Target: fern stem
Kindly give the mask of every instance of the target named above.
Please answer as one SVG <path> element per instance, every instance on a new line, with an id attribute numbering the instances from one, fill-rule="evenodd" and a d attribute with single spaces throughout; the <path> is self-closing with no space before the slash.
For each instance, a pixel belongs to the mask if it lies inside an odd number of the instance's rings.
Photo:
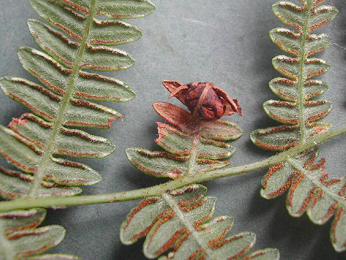
<path id="1" fill-rule="evenodd" d="M 200 131 L 197 132 L 193 140 L 192 141 L 192 148 L 190 152 L 188 168 L 187 171 L 186 176 L 190 176 L 195 174 L 194 171 L 194 169 L 196 164 L 196 160 L 198 152 L 198 148 L 200 140 Z"/>
<path id="2" fill-rule="evenodd" d="M 75 85 L 75 81 L 78 76 L 79 71 L 82 63 L 85 50 L 90 30 L 96 10 L 95 8 L 97 0 L 92 0 L 90 7 L 90 13 L 86 21 L 84 32 L 76 58 L 74 63 L 73 70 L 66 87 L 66 91 L 60 106 L 57 117 L 55 122 L 50 136 L 47 143 L 47 147 L 44 153 L 43 157 L 40 161 L 37 167 L 37 171 L 36 175 L 29 192 L 28 195 L 29 198 L 33 198 L 37 196 L 37 191 L 45 175 L 45 170 L 49 162 L 55 151 L 56 139 L 64 122 L 64 118 L 68 105 L 73 94 L 73 90 Z"/>
<path id="3" fill-rule="evenodd" d="M 304 72 L 306 55 L 305 51 L 306 45 L 306 40 L 308 36 L 309 32 L 309 23 L 311 14 L 310 13 L 313 3 L 312 1 L 308 1 L 305 6 L 306 18 L 303 26 L 301 46 L 299 66 L 298 86 L 299 98 L 298 103 L 299 101 L 299 117 L 300 131 L 301 137 L 300 142 L 305 144 L 306 138 L 305 113 L 304 108 L 305 110 L 304 103 L 305 100 L 304 95 L 304 85 L 305 79 Z"/>
<path id="4" fill-rule="evenodd" d="M 297 155 L 302 152 L 328 140 L 343 134 L 346 134 L 346 126 L 329 132 L 310 139 L 305 143 L 297 146 L 261 161 L 245 165 L 215 170 L 198 175 L 188 176 L 155 186 L 134 190 L 109 194 L 93 195 L 69 197 L 61 197 L 31 198 L 23 198 L 11 201 L 0 202 L 0 212 L 4 212 L 21 209 L 27 209 L 40 207 L 47 208 L 63 208 L 69 206 L 84 205 L 119 202 L 139 199 L 154 196 L 160 196 L 164 193 L 187 185 L 235 175 L 255 171 L 282 162 L 289 160 L 289 158 Z"/>

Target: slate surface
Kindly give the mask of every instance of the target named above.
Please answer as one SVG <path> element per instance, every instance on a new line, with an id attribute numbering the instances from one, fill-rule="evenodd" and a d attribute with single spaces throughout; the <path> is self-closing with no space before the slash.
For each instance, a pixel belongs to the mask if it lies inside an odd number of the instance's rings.
<path id="1" fill-rule="evenodd" d="M 268 32 L 273 28 L 283 26 L 270 10 L 274 0 L 179 0 L 175 1 L 153 0 L 157 7 L 156 12 L 148 17 L 129 21 L 141 28 L 144 34 L 142 40 L 119 47 L 131 53 L 138 62 L 131 69 L 110 74 L 128 83 L 138 95 L 134 101 L 124 104 L 109 104 L 125 115 L 125 120 L 116 122 L 109 131 L 91 131 L 109 138 L 118 146 L 117 151 L 107 158 L 100 160 L 88 160 L 88 164 L 99 171 L 103 177 L 102 183 L 84 189 L 84 194 L 98 194 L 135 189 L 157 184 L 158 181 L 141 173 L 132 167 L 125 158 L 124 151 L 126 147 L 141 147 L 155 150 L 156 126 L 155 122 L 160 119 L 151 106 L 156 100 L 167 101 L 168 93 L 161 85 L 161 80 L 170 79 L 186 83 L 194 81 L 209 81 L 225 89 L 231 97 L 238 99 L 243 109 L 243 117 L 235 116 L 231 119 L 244 127 L 244 136 L 235 143 L 237 150 L 232 160 L 234 166 L 263 159 L 272 154 L 256 148 L 250 141 L 248 136 L 251 130 L 276 124 L 262 110 L 263 101 L 277 97 L 268 89 L 268 82 L 278 74 L 271 65 L 271 59 L 282 52 L 269 39 Z M 340 254 L 335 253 L 329 241 L 330 222 L 322 227 L 311 224 L 306 215 L 300 218 L 291 218 L 285 208 L 285 196 L 269 201 L 261 198 L 259 194 L 261 176 L 266 172 L 262 170 L 241 176 L 214 181 L 207 183 L 211 195 L 218 197 L 215 215 L 231 215 L 235 217 L 234 233 L 248 230 L 257 233 L 256 249 L 273 246 L 281 250 L 282 259 L 346 259 L 346 253 Z M 60 224 L 66 227 L 68 233 L 63 243 L 51 252 L 72 253 L 86 259 L 144 259 L 141 251 L 142 241 L 132 246 L 121 245 L 118 234 L 121 222 L 137 201 L 118 204 L 85 206 L 54 211 L 50 210 L 45 224 Z M 32 79 L 20 65 L 16 53 L 18 46 L 36 46 L 26 26 L 26 19 L 38 17 L 26 0 L 1 0 L 0 17 L 0 75 L 20 76 Z M 334 66 L 324 77 L 331 87 L 324 97 L 334 102 L 333 112 L 324 120 L 331 122 L 337 127 L 345 124 L 346 94 L 346 59 L 346 2 L 333 0 L 325 3 L 333 3 L 341 12 L 333 23 L 323 27 L 322 31 L 333 37 L 333 45 L 321 56 Z M 328 158 L 327 169 L 333 177 L 345 175 L 345 138 L 341 137 L 323 145 L 320 153 Z M 10 120 L 26 111 L 23 107 L 1 94 L 0 98 L 1 110 L 0 123 L 6 125 Z"/>

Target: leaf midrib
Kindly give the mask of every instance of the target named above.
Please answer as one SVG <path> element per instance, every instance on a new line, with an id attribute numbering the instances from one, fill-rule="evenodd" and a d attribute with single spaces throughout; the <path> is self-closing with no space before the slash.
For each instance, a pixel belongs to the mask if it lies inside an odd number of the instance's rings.
<path id="1" fill-rule="evenodd" d="M 340 204 L 345 208 L 346 208 L 346 198 L 344 198 L 334 193 L 329 189 L 325 186 L 319 181 L 311 177 L 308 170 L 307 170 L 303 167 L 301 165 L 297 160 L 290 158 L 286 161 L 291 164 L 294 168 L 303 173 L 304 177 L 306 177 L 309 181 L 313 183 L 313 185 L 317 187 L 323 191 L 323 193 L 324 193 Z"/>
<path id="2" fill-rule="evenodd" d="M 305 102 L 304 93 L 304 85 L 305 81 L 303 72 L 304 72 L 306 53 L 305 48 L 306 42 L 309 32 L 309 24 L 311 16 L 311 10 L 313 5 L 313 1 L 307 1 L 307 7 L 306 11 L 307 15 L 303 28 L 302 35 L 301 48 L 300 57 L 301 57 L 299 67 L 298 91 L 299 95 L 299 110 L 300 130 L 301 136 L 300 143 L 303 144 L 307 141 L 306 130 L 306 125 L 304 111 L 304 100 Z M 341 205 L 346 208 L 346 199 L 334 193 L 320 182 L 317 180 L 312 178 L 309 173 L 305 168 L 300 165 L 298 161 L 291 157 L 288 157 L 287 162 L 291 164 L 295 168 L 299 171 L 315 186 L 322 190 L 326 194 Z"/>
<path id="3" fill-rule="evenodd" d="M 197 174 L 193 171 L 195 171 L 195 167 L 198 154 L 198 150 L 200 142 L 200 135 L 201 131 L 198 131 L 192 140 L 192 147 L 190 151 L 190 155 L 189 158 L 187 171 L 186 176 L 189 176 Z"/>
<path id="4" fill-rule="evenodd" d="M 174 211 L 175 215 L 187 229 L 189 231 L 196 241 L 201 247 L 209 258 L 209 259 L 213 260 L 217 260 L 218 259 L 214 257 L 214 255 L 213 251 L 212 251 L 201 237 L 194 227 L 191 224 L 185 217 L 183 212 L 181 211 L 179 207 L 175 201 L 169 194 L 165 193 L 164 192 L 161 196 L 171 209 Z"/>
<path id="5" fill-rule="evenodd" d="M 47 165 L 51 159 L 54 153 L 55 149 L 57 136 L 59 135 L 61 127 L 63 126 L 65 113 L 68 107 L 68 104 L 73 94 L 73 90 L 75 86 L 75 81 L 78 76 L 79 71 L 82 63 L 84 54 L 88 39 L 90 30 L 96 11 L 95 7 L 97 0 L 91 0 L 90 8 L 90 12 L 88 17 L 84 28 L 84 32 L 78 53 L 77 54 L 72 72 L 70 76 L 66 87 L 66 91 L 61 103 L 56 120 L 53 125 L 53 128 L 50 136 L 45 150 L 43 156 L 38 165 L 36 174 L 28 195 L 29 198 L 35 198 L 37 195 L 37 191 L 41 182 L 45 176 L 45 172 Z"/>
<path id="6" fill-rule="evenodd" d="M 311 14 L 310 10 L 311 10 L 313 4 L 312 0 L 307 2 L 305 13 L 306 12 L 307 16 L 305 20 L 302 32 L 302 38 L 300 49 L 301 49 L 300 53 L 299 70 L 298 84 L 299 106 L 299 117 L 300 131 L 301 137 L 300 142 L 305 144 L 306 140 L 306 129 L 304 102 L 305 101 L 304 94 L 304 88 L 305 78 L 304 74 L 306 53 L 305 50 L 306 45 L 306 41 L 309 31 L 309 25 Z"/>

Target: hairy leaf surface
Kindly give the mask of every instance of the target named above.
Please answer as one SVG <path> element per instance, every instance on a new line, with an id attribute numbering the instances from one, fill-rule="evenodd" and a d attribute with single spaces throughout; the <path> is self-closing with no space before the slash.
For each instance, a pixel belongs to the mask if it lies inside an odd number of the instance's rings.
<path id="1" fill-rule="evenodd" d="M 256 130 L 251 133 L 251 140 L 261 148 L 274 151 L 282 151 L 306 142 L 312 137 L 327 131 L 331 128 L 331 124 L 318 121 L 328 115 L 332 108 L 330 101 L 315 98 L 325 92 L 328 88 L 327 83 L 314 78 L 326 72 L 330 66 L 323 60 L 311 56 L 326 49 L 331 43 L 331 38 L 324 33 L 318 35 L 311 33 L 326 23 L 334 19 L 338 11 L 334 7 L 319 5 L 324 1 L 318 0 L 301 0 L 302 7 L 289 2 L 280 2 L 273 5 L 273 10 L 276 16 L 286 24 L 293 27 L 296 31 L 284 28 L 276 28 L 270 32 L 271 39 L 284 51 L 289 53 L 295 57 L 281 55 L 273 58 L 273 67 L 287 78 L 275 78 L 269 84 L 272 91 L 285 101 L 271 100 L 264 103 L 263 107 L 268 116 L 284 125 Z M 286 162 L 272 166 L 267 174 L 263 177 L 261 195 L 266 198 L 274 198 L 289 190 L 287 198 L 287 209 L 292 216 L 299 217 L 306 211 L 312 221 L 317 224 L 323 224 L 335 214 L 334 220 L 331 230 L 331 240 L 336 251 L 344 251 L 346 247 L 345 214 L 345 178 L 327 180 L 329 175 L 325 173 L 324 165 L 325 159 L 315 163 L 317 156 L 317 150 L 310 150 L 294 158 L 288 158 Z"/>
<path id="2" fill-rule="evenodd" d="M 135 96 L 129 87 L 122 81 L 87 71 L 88 68 L 95 71 L 127 69 L 133 65 L 134 61 L 129 54 L 112 46 L 131 42 L 140 38 L 143 33 L 136 27 L 117 18 L 133 18 L 145 16 L 154 10 L 153 4 L 149 1 L 134 0 L 130 1 L 115 1 L 87 0 L 83 1 L 51 0 L 30 0 L 32 7 L 48 24 L 40 20 L 30 19 L 28 23 L 29 29 L 36 42 L 44 52 L 27 47 L 20 47 L 18 53 L 20 62 L 27 71 L 39 80 L 40 84 L 16 77 L 5 77 L 0 79 L 0 87 L 7 96 L 27 107 L 33 113 L 27 113 L 12 121 L 7 128 L 1 126 L 0 133 L 1 142 L 0 154 L 21 171 L 14 171 L 1 168 L 0 183 L 0 193 L 3 198 L 33 197 L 59 195 L 75 195 L 82 191 L 76 185 L 90 185 L 100 181 L 101 177 L 96 171 L 83 164 L 60 158 L 59 155 L 73 157 L 102 158 L 113 152 L 116 147 L 108 140 L 71 127 L 109 128 L 113 121 L 124 116 L 113 109 L 94 102 L 97 101 L 129 101 Z M 102 15 L 110 17 L 105 20 Z"/>
<path id="3" fill-rule="evenodd" d="M 56 254 L 50 255 L 40 255 L 49 249 L 59 244 L 63 239 L 65 235 L 65 230 L 62 226 L 54 225 L 39 227 L 46 215 L 46 211 L 43 209 L 32 209 L 25 211 L 14 211 L 0 214 L 0 259 L 7 259 L 66 259 L 79 259 L 78 257 L 71 255 Z"/>
<path id="4" fill-rule="evenodd" d="M 334 219 L 330 233 L 331 240 L 334 246 L 337 251 L 343 251 L 346 243 L 346 232 L 345 228 L 346 214 L 346 178 L 329 179 L 329 175 L 325 171 L 325 159 L 315 162 L 318 155 L 318 150 L 309 150 L 295 158 L 290 158 L 287 162 L 278 164 L 271 168 L 267 174 L 263 178 L 262 183 L 263 187 L 260 194 L 267 199 L 271 199 L 281 195 L 288 190 L 287 201 L 287 208 L 291 216 L 300 217 L 305 211 L 313 223 L 321 225 L 327 222 L 334 215 Z"/>
<path id="5" fill-rule="evenodd" d="M 127 245 L 132 244 L 142 237 L 146 237 L 143 247 L 144 255 L 150 259 L 219 259 L 279 259 L 279 253 L 277 249 L 264 249 L 245 256 L 255 243 L 255 234 L 248 232 L 243 232 L 233 236 L 228 235 L 233 225 L 233 218 L 226 216 L 218 217 L 211 220 L 214 213 L 216 198 L 212 197 L 206 197 L 206 187 L 197 184 L 161 193 L 156 197 L 150 197 L 144 200 L 130 212 L 121 227 L 120 236 L 122 242 Z M 241 115 L 241 108 L 236 100 L 230 98 L 223 90 L 208 82 L 197 82 L 183 85 L 175 81 L 163 81 L 164 85 L 169 92 L 185 105 L 190 102 L 200 105 L 201 109 L 208 109 L 198 114 L 188 107 L 190 112 L 169 103 L 159 102 L 154 103 L 153 107 L 160 116 L 166 120 L 169 124 L 157 122 L 159 135 L 155 142 L 166 151 L 151 151 L 140 148 L 128 148 L 126 152 L 128 159 L 136 168 L 145 173 L 157 177 L 165 177 L 176 179 L 200 174 L 229 165 L 228 159 L 233 155 L 235 148 L 226 141 L 238 139 L 242 135 L 242 130 L 238 125 L 225 120 L 218 119 L 224 114 L 231 115 L 236 112 Z M 210 119 L 218 107 L 223 109 L 221 116 Z M 187 97 L 189 93 L 184 92 L 187 88 L 191 93 L 191 101 Z M 204 112 L 211 117 L 204 117 Z"/>
<path id="6" fill-rule="evenodd" d="M 160 259 L 231 259 L 235 258 L 240 259 L 279 259 L 279 252 L 275 249 L 269 249 L 259 250 L 247 256 L 244 255 L 253 247 L 255 240 L 255 234 L 248 232 L 244 232 L 231 236 L 229 234 L 233 226 L 233 218 L 226 216 L 217 217 L 211 220 L 215 209 L 216 198 L 206 196 L 207 189 L 201 185 L 192 185 L 169 193 L 165 193 L 159 197 L 151 197 L 144 200 L 135 208 L 131 211 L 122 225 L 120 235 L 121 241 L 125 244 L 132 244 L 142 237 L 146 237 L 143 248 L 144 253 L 147 258 L 153 259 L 158 257 L 163 254 L 168 250 L 173 249 L 165 256 L 161 256 Z"/>
<path id="7" fill-rule="evenodd" d="M 40 84 L 18 77 L 4 77 L 0 79 L 0 88 L 7 96 L 28 108 L 31 112 L 12 120 L 8 127 L 0 126 L 0 155 L 6 158 L 8 162 L 16 166 L 19 170 L 11 170 L 0 166 L 0 196 L 5 199 L 34 198 L 52 196 L 71 196 L 81 193 L 80 185 L 92 185 L 102 180 L 100 174 L 88 166 L 65 158 L 70 157 L 102 158 L 112 153 L 116 147 L 104 137 L 95 136 L 74 127 L 95 128 L 109 128 L 113 121 L 123 117 L 120 113 L 94 101 L 116 101 L 123 102 L 131 100 L 135 97 L 134 92 L 122 81 L 99 74 L 97 71 L 113 71 L 130 68 L 134 63 L 133 58 L 127 53 L 112 46 L 128 43 L 139 39 L 142 34 L 138 27 L 119 20 L 119 18 L 133 18 L 145 16 L 154 10 L 154 6 L 150 1 L 144 0 L 115 1 L 95 0 L 30 0 L 32 7 L 46 22 L 34 19 L 28 21 L 29 30 L 36 42 L 43 51 L 21 46 L 18 53 L 21 64 Z M 0 259 L 77 259 L 73 255 L 40 255 L 50 248 L 60 243 L 66 234 L 64 228 L 57 226 L 37 227 L 44 219 L 45 211 L 40 209 L 27 211 L 8 212 L 0 215 Z M 101 15 L 110 17 L 106 19 Z"/>

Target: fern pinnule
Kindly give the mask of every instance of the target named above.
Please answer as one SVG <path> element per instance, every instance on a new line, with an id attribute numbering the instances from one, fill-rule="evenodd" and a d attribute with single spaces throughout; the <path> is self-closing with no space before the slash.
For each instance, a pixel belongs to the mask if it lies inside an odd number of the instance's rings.
<path id="1" fill-rule="evenodd" d="M 233 226 L 233 217 L 221 216 L 211 220 L 215 209 L 216 198 L 205 196 L 207 189 L 201 185 L 192 185 L 168 193 L 164 193 L 159 197 L 151 197 L 144 200 L 129 213 L 121 228 L 120 235 L 121 241 L 125 244 L 132 244 L 142 237 L 146 237 L 143 247 L 144 254 L 147 258 L 152 259 L 157 258 L 171 248 L 174 249 L 165 256 L 162 256 L 158 259 L 230 259 L 234 258 L 241 259 L 279 259 L 279 253 L 277 249 L 268 248 L 263 250 L 259 250 L 246 256 L 253 246 L 256 238 L 255 234 L 250 232 L 243 232 L 232 236 L 228 236 Z"/>
<path id="2" fill-rule="evenodd" d="M 53 225 L 37 228 L 45 218 L 47 212 L 43 209 L 33 209 L 29 210 L 22 210 L 4 213 L 0 213 L 0 257 L 3 259 L 43 259 L 70 260 L 80 259 L 74 255 L 58 254 L 49 254 L 41 255 L 47 250 L 59 244 L 63 240 L 66 230 L 61 226 L 57 225 Z"/>
<path id="3" fill-rule="evenodd" d="M 264 104 L 264 111 L 273 119 L 285 125 L 256 130 L 251 133 L 251 140 L 261 148 L 276 151 L 283 151 L 299 144 L 303 144 L 313 137 L 327 131 L 331 128 L 331 124 L 317 121 L 331 112 L 332 104 L 328 100 L 314 99 L 325 92 L 328 88 L 327 82 L 313 78 L 326 72 L 330 66 L 323 60 L 311 56 L 326 49 L 331 43 L 331 38 L 325 34 L 312 34 L 313 31 L 335 18 L 337 11 L 333 6 L 321 6 L 322 0 L 302 0 L 302 7 L 289 2 L 280 2 L 273 5 L 273 10 L 276 16 L 284 23 L 296 29 L 296 31 L 284 28 L 277 28 L 270 32 L 271 39 L 283 50 L 293 55 L 294 57 L 282 55 L 273 58 L 273 67 L 287 78 L 275 78 L 269 84 L 272 91 L 286 101 L 270 100 Z M 287 197 L 287 209 L 292 216 L 299 217 L 306 211 L 311 221 L 317 224 L 323 224 L 334 215 L 334 220 L 331 230 L 331 240 L 336 251 L 346 251 L 346 232 L 344 225 L 346 218 L 345 190 L 346 184 L 344 178 L 328 179 L 329 175 L 325 171 L 325 159 L 315 162 L 318 156 L 318 149 L 311 149 L 294 158 L 288 158 L 285 162 L 272 166 L 262 181 L 261 195 L 269 199 L 274 198 L 289 190 Z"/>

